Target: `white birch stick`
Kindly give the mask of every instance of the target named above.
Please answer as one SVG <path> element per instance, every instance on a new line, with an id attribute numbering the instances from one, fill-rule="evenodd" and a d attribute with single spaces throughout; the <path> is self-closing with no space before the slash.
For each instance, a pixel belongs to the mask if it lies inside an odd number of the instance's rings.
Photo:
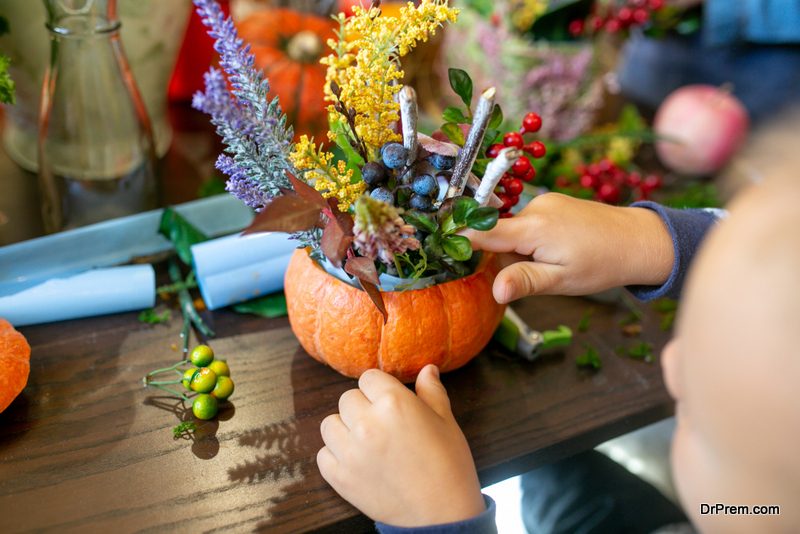
<path id="1" fill-rule="evenodd" d="M 409 151 L 406 163 L 407 167 L 411 165 L 417 160 L 418 146 L 417 132 L 418 114 L 417 96 L 415 91 L 412 87 L 404 86 L 399 93 L 399 100 L 402 124 L 404 147 Z"/>
<path id="2" fill-rule="evenodd" d="M 447 197 L 450 198 L 462 195 L 466 185 L 469 174 L 476 159 L 494 109 L 496 89 L 493 87 L 488 89 L 481 95 L 473 117 L 472 125 L 464 145 L 456 162 L 450 182 Z"/>
<path id="3" fill-rule="evenodd" d="M 488 202 L 490 196 L 503 176 L 514 164 L 522 155 L 522 150 L 515 147 L 506 147 L 500 151 L 497 157 L 488 164 L 487 168 L 474 197 L 480 206 L 485 206 Z"/>

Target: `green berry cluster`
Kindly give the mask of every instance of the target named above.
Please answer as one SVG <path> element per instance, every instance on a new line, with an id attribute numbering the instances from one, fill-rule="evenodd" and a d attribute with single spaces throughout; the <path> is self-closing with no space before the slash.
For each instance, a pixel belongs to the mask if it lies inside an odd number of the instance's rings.
<path id="1" fill-rule="evenodd" d="M 192 404 L 192 412 L 198 419 L 207 420 L 216 416 L 219 408 L 219 401 L 225 401 L 232 395 L 235 385 L 230 376 L 230 370 L 225 360 L 216 359 L 212 348 L 206 345 L 199 345 L 190 352 L 189 361 L 193 366 L 184 371 L 181 382 L 186 390 L 198 393 Z"/>

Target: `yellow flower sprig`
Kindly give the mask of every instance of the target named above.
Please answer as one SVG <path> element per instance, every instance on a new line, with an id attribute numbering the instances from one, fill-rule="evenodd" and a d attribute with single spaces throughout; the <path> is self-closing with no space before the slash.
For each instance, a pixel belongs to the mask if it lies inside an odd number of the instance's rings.
<path id="1" fill-rule="evenodd" d="M 511 17 L 512 23 L 517 30 L 524 32 L 530 29 L 536 20 L 548 11 L 549 0 L 514 0 L 512 3 L 512 13 Z"/>
<path id="2" fill-rule="evenodd" d="M 302 178 L 320 192 L 324 198 L 337 198 L 339 211 L 347 212 L 350 208 L 366 189 L 366 184 L 362 181 L 353 182 L 353 170 L 347 168 L 345 161 L 333 162 L 334 155 L 324 150 L 304 134 L 295 145 L 289 157 L 294 166 L 302 173 Z"/>
<path id="3" fill-rule="evenodd" d="M 437 28 L 448 21 L 455 22 L 459 10 L 448 7 L 447 0 L 422 0 L 418 7 L 410 2 L 399 10 L 397 17 L 381 16 L 380 8 L 372 7 L 367 9 L 357 6 L 353 8 L 354 15 L 347 19 L 342 13 L 337 16 L 340 27 L 335 40 L 328 40 L 333 53 L 321 59 L 321 63 L 328 66 L 325 90 L 326 98 L 331 104 L 328 111 L 332 114 L 341 114 L 335 103 L 340 100 L 348 109 L 355 109 L 355 135 L 364 142 L 372 154 L 387 142 L 401 140 L 391 127 L 399 118 L 399 105 L 395 98 L 401 87 L 400 81 L 404 74 L 400 65 L 400 58 L 406 55 L 420 42 L 427 41 Z M 341 92 L 338 97 L 331 92 L 331 82 L 336 82 Z"/>

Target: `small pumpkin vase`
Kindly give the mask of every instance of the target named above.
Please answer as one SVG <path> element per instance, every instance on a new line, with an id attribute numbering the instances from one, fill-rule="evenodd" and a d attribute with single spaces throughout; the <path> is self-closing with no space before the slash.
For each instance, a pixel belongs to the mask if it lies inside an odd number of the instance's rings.
<path id="1" fill-rule="evenodd" d="M 384 324 L 383 317 L 366 293 L 330 275 L 311 259 L 306 250 L 299 249 L 293 253 L 286 273 L 284 287 L 291 327 L 303 348 L 315 359 L 330 366 L 343 375 L 356 378 L 368 369 L 379 368 L 405 382 L 412 382 L 425 365 L 434 363 L 444 372 L 454 370 L 466 364 L 482 350 L 501 321 L 505 308 L 493 299 L 492 284 L 499 268 L 493 255 L 485 255 L 473 274 L 459 279 L 417 290 L 382 292 L 388 312 L 388 321 Z"/>

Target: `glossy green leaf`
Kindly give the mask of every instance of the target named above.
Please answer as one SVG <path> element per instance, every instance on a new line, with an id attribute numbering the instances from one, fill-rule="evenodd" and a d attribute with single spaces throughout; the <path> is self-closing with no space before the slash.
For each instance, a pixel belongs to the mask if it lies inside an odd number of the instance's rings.
<path id="1" fill-rule="evenodd" d="M 468 218 L 472 212 L 479 208 L 479 204 L 474 198 L 462 196 L 455 199 L 453 205 L 453 210 L 452 214 L 455 224 L 460 227 L 467 225 Z"/>
<path id="2" fill-rule="evenodd" d="M 449 138 L 451 142 L 459 146 L 463 146 L 465 142 L 465 138 L 464 134 L 462 130 L 458 124 L 452 122 L 448 122 L 441 126 L 441 131 Z"/>
<path id="3" fill-rule="evenodd" d="M 488 128 L 493 129 L 499 129 L 502 124 L 504 118 L 501 106 L 496 103 L 493 109 L 492 115 L 488 124 Z"/>
<path id="4" fill-rule="evenodd" d="M 191 246 L 201 242 L 205 241 L 209 238 L 190 223 L 182 216 L 172 208 L 168 207 L 164 209 L 159 228 L 159 232 L 168 238 L 172 243 L 181 261 L 187 265 L 192 266 Z"/>
<path id="5" fill-rule="evenodd" d="M 283 292 L 279 292 L 233 305 L 232 309 L 238 313 L 245 314 L 250 314 L 270 318 L 282 317 L 287 315 L 287 306 L 285 296 Z"/>
<path id="6" fill-rule="evenodd" d="M 419 230 L 429 233 L 434 233 L 438 228 L 437 222 L 426 215 L 420 213 L 415 211 L 406 211 L 402 216 L 405 221 Z"/>
<path id="7" fill-rule="evenodd" d="M 455 235 L 451 235 L 445 237 L 442 241 L 442 245 L 444 252 L 454 260 L 459 261 L 465 261 L 470 259 L 473 253 L 471 243 L 469 239 L 463 236 Z"/>
<path id="8" fill-rule="evenodd" d="M 479 207 L 468 214 L 466 220 L 466 225 L 470 228 L 475 230 L 484 231 L 490 230 L 496 226 L 499 218 L 499 210 L 496 208 L 485 206 L 483 207 Z"/>
<path id="9" fill-rule="evenodd" d="M 468 73 L 462 69 L 450 68 L 448 72 L 450 85 L 454 91 L 462 100 L 467 108 L 471 109 L 471 104 L 473 92 L 473 83 Z"/>
<path id="10" fill-rule="evenodd" d="M 447 122 L 457 123 L 462 124 L 469 124 L 471 121 L 463 114 L 462 110 L 453 106 L 448 106 L 444 111 L 442 115 L 443 119 Z"/>

